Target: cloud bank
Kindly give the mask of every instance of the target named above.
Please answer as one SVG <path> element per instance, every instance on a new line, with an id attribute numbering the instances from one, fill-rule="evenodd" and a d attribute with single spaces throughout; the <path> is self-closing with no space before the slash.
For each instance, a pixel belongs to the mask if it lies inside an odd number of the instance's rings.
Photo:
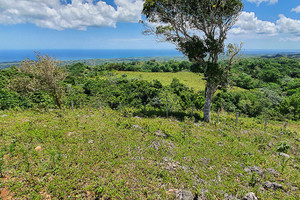
<path id="1" fill-rule="evenodd" d="M 235 35 L 254 35 L 275 36 L 283 33 L 289 35 L 289 38 L 293 38 L 299 40 L 300 32 L 300 20 L 292 19 L 287 17 L 283 15 L 279 15 L 279 19 L 274 23 L 268 21 L 264 21 L 259 19 L 256 17 L 254 12 L 246 12 L 242 11 L 240 15 L 238 20 L 235 25 L 229 32 Z"/>
<path id="2" fill-rule="evenodd" d="M 95 0 L 17 0 L 0 0 L 0 24 L 9 24 L 32 23 L 39 27 L 59 30 L 70 29 L 86 30 L 87 27 L 115 27 L 117 22 L 138 22 L 141 17 L 141 12 L 143 5 L 143 0 L 116 0 L 114 1 L 116 8 L 101 0 L 95 3 Z"/>

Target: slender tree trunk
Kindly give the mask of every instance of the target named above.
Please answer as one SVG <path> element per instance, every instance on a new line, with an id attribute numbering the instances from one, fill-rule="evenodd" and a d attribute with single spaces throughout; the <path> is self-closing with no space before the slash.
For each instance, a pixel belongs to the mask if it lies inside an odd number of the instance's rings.
<path id="1" fill-rule="evenodd" d="M 206 90 L 205 95 L 205 102 L 203 111 L 204 113 L 204 121 L 206 122 L 210 122 L 211 120 L 211 115 L 210 117 L 212 103 L 212 99 L 214 94 L 216 90 L 216 88 L 215 84 L 208 82 L 207 81 L 205 92 Z"/>

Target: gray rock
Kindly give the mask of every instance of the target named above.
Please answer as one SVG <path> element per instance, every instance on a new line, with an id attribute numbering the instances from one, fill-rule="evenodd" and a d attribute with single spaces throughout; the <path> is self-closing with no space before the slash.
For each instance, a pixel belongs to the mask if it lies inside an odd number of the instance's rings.
<path id="1" fill-rule="evenodd" d="M 222 142 L 217 142 L 217 145 L 222 146 L 226 145 Z"/>
<path id="2" fill-rule="evenodd" d="M 161 131 L 159 130 L 155 132 L 155 135 L 161 137 L 167 137 L 167 135 Z"/>
<path id="3" fill-rule="evenodd" d="M 234 196 L 233 196 L 229 194 L 225 193 L 224 198 L 224 200 L 240 200 Z"/>
<path id="4" fill-rule="evenodd" d="M 291 156 L 285 153 L 282 153 L 282 152 L 278 155 L 283 156 L 287 158 L 291 158 L 289 157 Z"/>
<path id="5" fill-rule="evenodd" d="M 193 200 L 194 198 L 193 193 L 192 195 L 191 191 L 187 190 L 177 190 L 175 193 L 177 199 L 180 200 Z"/>
<path id="6" fill-rule="evenodd" d="M 94 142 L 91 138 L 88 142 L 89 144 L 93 144 Z"/>
<path id="7" fill-rule="evenodd" d="M 279 189 L 283 189 L 283 186 L 282 185 L 275 182 L 272 182 L 268 181 L 264 183 L 263 186 L 265 189 L 271 189 L 275 190 Z"/>
<path id="8" fill-rule="evenodd" d="M 279 174 L 275 169 L 269 168 L 266 170 L 271 174 L 275 176 L 279 176 Z"/>
<path id="9" fill-rule="evenodd" d="M 207 200 L 206 196 L 205 198 L 205 193 L 209 192 L 208 191 L 207 189 L 203 189 L 200 191 L 200 195 L 199 193 L 197 200 Z"/>
<path id="10" fill-rule="evenodd" d="M 251 193 L 247 193 L 242 199 L 243 200 L 258 200 L 258 199 L 253 192 L 249 192 Z"/>
<path id="11" fill-rule="evenodd" d="M 202 163 L 205 165 L 208 165 L 210 161 L 210 159 L 208 158 L 203 157 L 202 159 Z"/>
<path id="12" fill-rule="evenodd" d="M 140 130 L 144 129 L 143 128 L 139 126 L 136 124 L 135 123 L 132 127 L 132 128 Z"/>
<path id="13" fill-rule="evenodd" d="M 291 191 L 297 191 L 298 189 L 298 187 L 296 187 L 292 186 L 291 189 Z"/>
<path id="14" fill-rule="evenodd" d="M 2 116 L 2 117 L 6 117 L 9 116 L 5 114 L 3 115 Z"/>
<path id="15" fill-rule="evenodd" d="M 264 171 L 259 168 L 260 167 L 254 166 L 252 167 L 248 167 L 244 168 L 245 171 L 251 174 L 254 172 L 261 176 L 263 176 L 264 172 Z"/>
<path id="16" fill-rule="evenodd" d="M 161 146 L 160 142 L 158 141 L 154 141 L 150 144 L 149 148 L 155 148 L 153 149 L 158 150 Z"/>

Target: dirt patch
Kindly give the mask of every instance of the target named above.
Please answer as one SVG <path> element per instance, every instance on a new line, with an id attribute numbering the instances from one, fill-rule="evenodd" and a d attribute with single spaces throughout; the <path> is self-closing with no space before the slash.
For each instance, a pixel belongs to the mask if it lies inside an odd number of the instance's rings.
<path id="1" fill-rule="evenodd" d="M 9 190 L 5 187 L 6 188 L 0 189 L 1 190 L 0 195 L 0 199 L 6 200 L 10 200 L 14 198 L 12 197 Z"/>

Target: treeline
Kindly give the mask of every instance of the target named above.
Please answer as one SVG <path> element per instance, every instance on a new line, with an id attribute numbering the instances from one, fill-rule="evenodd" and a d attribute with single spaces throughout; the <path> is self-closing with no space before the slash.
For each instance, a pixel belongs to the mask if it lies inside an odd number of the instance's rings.
<path id="1" fill-rule="evenodd" d="M 215 99 L 218 105 L 223 107 L 227 111 L 239 111 L 250 116 L 266 115 L 275 118 L 286 117 L 290 119 L 299 120 L 300 116 L 300 58 L 280 57 L 273 58 L 249 58 L 241 60 L 233 66 L 232 71 L 231 79 L 234 85 L 247 90 L 241 92 L 223 91 L 216 95 Z"/>
<path id="2" fill-rule="evenodd" d="M 202 109 L 204 104 L 204 91 L 197 92 L 185 86 L 178 79 L 174 79 L 170 85 L 164 87 L 157 79 L 150 82 L 139 79 L 129 79 L 125 76 L 121 77 L 116 77 L 114 71 L 164 72 L 195 71 L 201 72 L 201 67 L 186 61 L 176 61 L 158 62 L 154 60 L 146 61 L 137 61 L 118 63 L 108 63 L 96 66 L 90 66 L 79 63 L 53 68 L 56 64 L 51 58 L 40 56 L 38 61 L 25 61 L 18 67 L 13 67 L 0 71 L 0 109 L 44 107 L 52 108 L 70 106 L 72 102 L 75 107 L 88 106 L 97 106 L 101 103 L 115 109 L 121 105 L 133 108 L 141 109 L 145 106 L 147 110 L 163 110 L 167 107 L 173 111 L 182 111 L 190 109 L 193 104 L 196 109 Z M 300 68 L 299 59 L 282 57 L 280 58 L 252 58 L 242 59 L 233 66 L 231 75 L 232 85 L 241 88 L 233 90 L 223 89 L 215 95 L 213 105 L 215 112 L 219 109 L 229 112 L 234 112 L 238 111 L 252 117 L 266 115 L 271 118 L 278 119 L 288 118 L 294 120 L 299 120 L 300 110 Z M 45 66 L 53 70 L 45 70 Z"/>
<path id="3" fill-rule="evenodd" d="M 113 63 L 107 63 L 100 65 L 99 65 L 92 67 L 88 67 L 88 68 L 93 70 L 91 71 L 111 71 L 115 70 L 120 71 L 128 71 L 149 72 L 174 72 L 185 71 L 183 70 L 189 71 L 192 65 L 190 62 L 186 61 L 179 61 L 173 60 L 162 62 L 158 62 L 154 59 L 147 61 L 133 61 L 129 62 Z M 73 72 L 84 70 L 88 66 L 81 64 L 83 63 L 77 63 L 72 65 L 68 65 L 67 68 Z M 76 68 L 76 70 L 73 69 Z"/>

